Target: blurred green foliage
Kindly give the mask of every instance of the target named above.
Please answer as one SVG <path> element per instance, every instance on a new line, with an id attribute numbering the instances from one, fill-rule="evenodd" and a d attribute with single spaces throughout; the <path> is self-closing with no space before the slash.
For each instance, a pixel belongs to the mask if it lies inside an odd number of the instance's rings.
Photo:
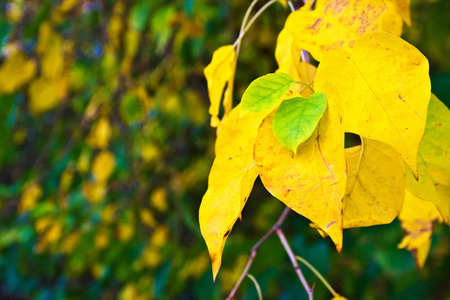
<path id="1" fill-rule="evenodd" d="M 197 214 L 214 154 L 215 131 L 209 127 L 208 102 L 203 69 L 209 62 L 213 51 L 221 45 L 232 43 L 238 35 L 241 20 L 249 3 L 244 1 L 192 0 L 181 1 L 143 0 L 125 1 L 14 0 L 0 2 L 0 299 L 221 299 L 232 287 L 242 271 L 253 245 L 273 224 L 284 207 L 281 203 L 268 195 L 258 182 L 244 212 L 243 222 L 236 225 L 224 251 L 224 262 L 217 281 L 213 286 L 208 254 L 198 228 Z M 337 254 L 328 240 L 322 240 L 303 218 L 291 215 L 284 226 L 295 252 L 313 264 L 341 294 L 351 299 L 443 299 L 450 296 L 447 285 L 450 262 L 449 229 L 440 225 L 436 228 L 430 256 L 424 270 L 416 271 L 410 253 L 396 248 L 403 235 L 399 223 L 371 228 L 345 231 L 343 255 Z M 429 57 L 432 67 L 433 91 L 449 105 L 450 67 L 447 55 L 450 49 L 448 19 L 449 1 L 436 1 L 412 1 L 414 27 L 406 30 L 405 37 Z M 277 35 L 288 13 L 280 4 L 270 8 L 255 24 L 244 39 L 236 77 L 235 104 L 252 79 L 277 69 L 273 54 Z M 250 273 L 255 275 L 267 298 L 294 299 L 305 294 L 278 240 L 272 236 L 261 248 Z M 238 292 L 242 299 L 255 299 L 257 294 L 250 280 L 246 279 Z M 315 290 L 316 299 L 330 299 L 330 295 L 318 281 Z M 304 270 L 310 283 L 316 280 L 312 273 Z"/>

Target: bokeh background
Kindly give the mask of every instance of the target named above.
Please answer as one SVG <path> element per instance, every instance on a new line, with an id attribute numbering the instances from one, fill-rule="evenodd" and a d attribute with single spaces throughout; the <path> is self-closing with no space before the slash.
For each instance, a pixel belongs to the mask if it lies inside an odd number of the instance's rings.
<path id="1" fill-rule="evenodd" d="M 0 7 L 0 299 L 221 299 L 230 291 L 246 264 L 252 246 L 274 223 L 283 209 L 283 204 L 269 195 L 258 180 L 243 213 L 243 221 L 237 223 L 225 247 L 223 264 L 217 280 L 213 285 L 209 257 L 198 227 L 198 210 L 214 155 L 215 130 L 209 127 L 207 88 L 202 69 L 210 62 L 213 51 L 221 45 L 233 43 L 238 35 L 242 19 L 250 1 L 188 0 L 91 0 L 2 0 Z M 399 222 L 384 226 L 346 230 L 342 255 L 337 254 L 331 242 L 321 238 L 303 217 L 291 214 L 284 224 L 287 236 L 296 254 L 305 258 L 319 270 L 339 293 L 351 299 L 450 299 L 450 229 L 442 225 L 435 225 L 431 252 L 423 270 L 416 270 L 411 253 L 396 248 L 403 235 Z M 412 0 L 412 28 L 405 27 L 404 38 L 417 47 L 430 59 L 433 92 L 450 106 L 450 1 Z M 277 34 L 282 28 L 289 11 L 278 3 L 267 10 L 246 35 L 241 49 L 235 83 L 235 105 L 249 83 L 257 77 L 276 70 L 274 51 Z M 277 237 L 273 235 L 261 248 L 250 273 L 257 278 L 266 299 L 300 299 L 305 293 Z M 307 268 L 303 268 L 309 282 L 315 282 L 315 299 L 331 299 L 331 295 Z M 257 299 L 256 289 L 247 278 L 239 290 L 238 299 Z"/>

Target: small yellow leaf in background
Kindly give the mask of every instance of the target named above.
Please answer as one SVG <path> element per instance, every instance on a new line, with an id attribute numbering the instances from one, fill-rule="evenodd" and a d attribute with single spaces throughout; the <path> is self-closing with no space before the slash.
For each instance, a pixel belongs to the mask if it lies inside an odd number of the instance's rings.
<path id="1" fill-rule="evenodd" d="M 321 61 L 324 54 L 328 51 L 341 48 L 348 49 L 353 47 L 353 44 L 357 38 L 365 33 L 377 31 L 381 30 L 382 24 L 381 14 L 386 10 L 386 6 L 382 0 L 350 0 L 346 1 L 324 0 L 318 0 L 316 7 L 313 11 L 309 11 L 309 8 L 305 6 L 296 11 L 289 16 L 286 22 L 285 28 L 291 33 L 298 48 L 308 50 L 316 60 Z"/>
<path id="2" fill-rule="evenodd" d="M 101 218 L 103 222 L 107 223 L 112 223 L 115 219 L 115 215 L 118 209 L 117 209 L 116 205 L 112 204 L 110 204 L 105 206 L 102 212 Z"/>
<path id="3" fill-rule="evenodd" d="M 12 23 L 17 23 L 21 20 L 23 16 L 25 11 L 24 9 L 24 5 L 21 0 L 20 2 L 15 0 L 15 2 L 11 2 L 6 5 L 6 10 L 5 10 L 8 21 Z"/>
<path id="4" fill-rule="evenodd" d="M 149 268 L 153 268 L 157 266 L 161 263 L 162 259 L 162 257 L 161 253 L 158 248 L 152 246 L 148 246 L 143 252 L 141 255 L 140 259 L 141 259 L 143 265 L 149 267 Z"/>
<path id="5" fill-rule="evenodd" d="M 123 241 L 127 241 L 131 239 L 134 234 L 135 231 L 134 226 L 132 223 L 120 223 L 118 227 L 118 236 L 119 240 Z"/>
<path id="6" fill-rule="evenodd" d="M 65 237 L 61 244 L 61 252 L 67 254 L 71 253 L 74 249 L 78 243 L 81 236 L 81 233 L 78 231 L 76 231 L 69 234 L 69 235 Z"/>
<path id="7" fill-rule="evenodd" d="M 434 95 L 432 94 L 428 108 L 428 114 L 424 136 L 420 144 L 418 159 L 419 180 L 417 181 L 409 171 L 407 174 L 407 188 L 417 197 L 434 203 L 442 216 L 445 223 L 449 224 L 450 186 L 450 110 Z"/>
<path id="8" fill-rule="evenodd" d="M 249 112 L 239 119 L 240 105 L 238 105 L 225 118 L 218 130 L 218 135 L 215 146 L 216 154 L 208 179 L 208 189 L 204 196 L 200 207 L 199 218 L 201 231 L 207 245 L 212 262 L 213 276 L 215 280 L 220 267 L 223 248 L 226 240 L 236 220 L 240 217 L 241 211 L 250 193 L 257 175 L 256 168 L 253 159 L 253 149 L 259 126 L 263 119 L 271 111 L 259 113 Z"/>
<path id="9" fill-rule="evenodd" d="M 389 146 L 378 141 L 367 139 L 363 139 L 363 146 L 356 146 L 345 150 L 348 176 L 347 183 L 346 196 L 344 199 L 344 228 L 370 226 L 390 223 L 399 213 L 403 205 L 405 185 L 405 165 L 399 154 Z"/>
<path id="10" fill-rule="evenodd" d="M 49 243 L 57 241 L 61 237 L 63 228 L 60 220 L 55 220 L 54 224 L 52 225 L 46 233 L 44 237 L 44 239 L 48 241 Z"/>
<path id="11" fill-rule="evenodd" d="M 82 193 L 85 198 L 89 201 L 93 203 L 98 203 L 102 200 L 103 200 L 106 195 L 107 191 L 107 186 L 103 183 L 102 182 L 96 183 L 89 181 L 84 183 L 83 184 L 82 189 Z"/>
<path id="12" fill-rule="evenodd" d="M 24 53 L 19 50 L 15 50 L 5 61 L 0 67 L 0 94 L 5 93 L 10 93 L 19 88 L 26 83 L 35 75 L 36 71 L 36 67 L 35 63 L 31 59 L 27 59 Z"/>
<path id="13" fill-rule="evenodd" d="M 63 191 L 68 191 L 73 180 L 74 174 L 73 170 L 69 169 L 71 168 L 66 168 L 68 169 L 64 170 L 60 178 L 60 189 Z"/>
<path id="14" fill-rule="evenodd" d="M 153 144 L 146 144 L 142 146 L 141 150 L 141 154 L 142 158 L 144 161 L 149 163 L 157 161 L 161 156 L 161 150 L 157 145 Z"/>
<path id="15" fill-rule="evenodd" d="M 194 279 L 198 278 L 203 275 L 203 273 L 208 266 L 209 262 L 209 259 L 207 255 L 202 254 L 197 257 L 187 262 L 178 274 L 179 279 L 184 281 L 185 280 L 189 278 L 193 278 Z"/>
<path id="16" fill-rule="evenodd" d="M 103 229 L 99 230 L 95 238 L 95 245 L 97 249 L 103 249 L 108 246 L 109 242 L 109 233 L 106 229 Z"/>
<path id="17" fill-rule="evenodd" d="M 228 83 L 227 91 L 224 93 L 228 93 L 224 99 L 225 114 L 229 113 L 231 111 L 232 103 L 230 103 L 230 98 L 232 95 L 232 83 L 234 78 L 235 66 L 235 51 L 233 45 L 228 45 L 218 48 L 213 54 L 212 61 L 204 70 L 204 74 L 207 80 L 208 86 L 208 91 L 211 104 L 209 110 L 211 117 L 211 127 L 217 127 L 220 121 L 218 117 L 219 113 L 220 104 L 223 92 L 226 85 Z M 225 103 L 226 99 L 227 103 Z"/>
<path id="18" fill-rule="evenodd" d="M 28 211 L 32 209 L 36 204 L 38 200 L 42 195 L 42 190 L 39 184 L 35 183 L 26 188 L 26 189 L 23 193 L 18 207 L 18 211 L 19 213 L 23 213 Z"/>
<path id="19" fill-rule="evenodd" d="M 425 127 L 428 103 L 430 98 L 431 90 L 429 75 L 428 61 L 417 49 L 400 38 L 387 33 L 378 32 L 365 34 L 356 41 L 354 47 L 348 54 L 342 50 L 332 51 L 326 54 L 318 68 L 315 82 L 316 86 L 321 82 L 330 80 L 337 86 L 343 103 L 343 122 L 345 131 L 382 142 L 395 148 L 417 177 L 417 155 L 419 146 Z"/>
<path id="20" fill-rule="evenodd" d="M 152 213 L 149 209 L 144 208 L 140 210 L 140 216 L 142 223 L 152 228 L 156 226 L 157 222 Z"/>
<path id="21" fill-rule="evenodd" d="M 58 105 L 66 94 L 66 81 L 64 78 L 58 79 L 45 79 L 41 77 L 33 81 L 30 86 L 29 91 L 29 107 L 31 112 L 35 114 L 40 114 L 52 109 Z"/>
<path id="22" fill-rule="evenodd" d="M 400 214 L 399 218 L 402 224 L 402 228 L 406 231 L 406 235 L 398 246 L 400 248 L 405 248 L 413 253 L 416 263 L 419 268 L 422 268 L 427 257 L 431 243 L 431 237 L 434 221 L 442 222 L 442 218 L 434 204 L 416 197 L 406 189 L 405 192 L 405 198 L 404 205 Z"/>
<path id="23" fill-rule="evenodd" d="M 101 151 L 94 160 L 92 167 L 92 172 L 93 176 L 97 182 L 103 183 L 107 181 L 112 174 L 115 168 L 116 162 L 115 158 L 113 153 L 109 151 Z"/>
<path id="24" fill-rule="evenodd" d="M 111 136 L 112 132 L 110 124 L 108 119 L 106 118 L 101 118 L 94 124 L 88 138 L 88 141 L 91 146 L 92 147 L 96 148 L 100 148 L 102 149 L 107 147 L 109 143 Z"/>
<path id="25" fill-rule="evenodd" d="M 169 237 L 169 233 L 168 229 L 165 225 L 161 225 L 157 227 L 156 227 L 150 238 L 150 245 L 154 247 L 160 247 L 167 243 Z"/>
<path id="26" fill-rule="evenodd" d="M 340 99 L 337 93 L 330 93 L 335 88 L 330 84 L 326 83 L 316 89 L 326 94 L 328 99 L 328 107 L 312 136 L 298 147 L 296 156 L 278 141 L 274 135 L 272 126 L 273 114 L 269 115 L 260 126 L 254 149 L 254 158 L 258 167 L 258 171 L 265 188 L 273 195 L 299 214 L 309 219 L 329 235 L 335 244 L 338 251 L 342 251 L 342 203 L 345 193 L 346 181 L 344 147 L 344 133 L 340 122 L 341 116 Z M 333 97 L 328 98 L 329 94 Z"/>
<path id="27" fill-rule="evenodd" d="M 77 164 L 77 168 L 78 172 L 83 173 L 81 174 L 86 173 L 89 171 L 91 156 L 91 152 L 85 149 L 85 150 L 82 151 L 78 159 Z"/>
<path id="28" fill-rule="evenodd" d="M 161 212 L 163 212 L 167 211 L 167 191 L 163 188 L 156 188 L 152 193 L 150 199 L 150 204 L 154 207 Z"/>
<path id="29" fill-rule="evenodd" d="M 282 4 L 284 8 L 287 8 L 288 7 L 287 0 L 278 0 L 278 2 Z"/>
<path id="30" fill-rule="evenodd" d="M 54 221 L 52 217 L 48 216 L 44 217 L 43 217 L 37 220 L 36 219 L 35 228 L 38 233 L 41 233 L 49 227 Z"/>

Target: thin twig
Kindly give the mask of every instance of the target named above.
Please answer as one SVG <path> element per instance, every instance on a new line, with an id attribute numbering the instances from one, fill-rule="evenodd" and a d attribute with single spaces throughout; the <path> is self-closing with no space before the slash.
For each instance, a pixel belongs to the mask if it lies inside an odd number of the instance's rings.
<path id="1" fill-rule="evenodd" d="M 299 256 L 295 256 L 295 258 L 307 266 L 322 282 L 328 289 L 332 294 L 334 296 L 338 295 L 337 294 L 336 292 L 328 282 L 320 273 L 317 269 L 313 267 L 310 263 L 303 258 Z"/>
<path id="2" fill-rule="evenodd" d="M 309 300 L 313 300 L 313 291 L 309 286 L 305 278 L 304 277 L 293 252 L 287 241 L 283 232 L 279 227 L 276 231 L 277 235 L 279 236 L 280 240 L 284 247 L 299 278 L 303 286 L 308 294 Z"/>
<path id="3" fill-rule="evenodd" d="M 226 300 L 230 300 L 235 296 L 236 292 L 238 289 L 243 280 L 247 275 L 256 255 L 259 248 L 267 239 L 269 237 L 278 229 L 279 229 L 281 225 L 284 221 L 289 212 L 291 211 L 289 207 L 286 207 L 277 221 L 269 231 L 253 246 L 249 260 L 241 276 L 230 293 Z"/>
<path id="4" fill-rule="evenodd" d="M 271 0 L 262 7 L 253 17 L 248 23 L 243 32 L 241 33 L 240 34 L 238 38 L 233 45 L 235 48 L 239 42 L 240 44 L 241 39 L 245 36 L 246 32 L 248 31 L 251 26 L 262 13 L 270 6 L 274 3 L 278 1 L 279 0 Z"/>
<path id="5" fill-rule="evenodd" d="M 295 11 L 295 8 L 291 1 L 287 1 L 289 7 L 292 13 L 293 12 Z"/>

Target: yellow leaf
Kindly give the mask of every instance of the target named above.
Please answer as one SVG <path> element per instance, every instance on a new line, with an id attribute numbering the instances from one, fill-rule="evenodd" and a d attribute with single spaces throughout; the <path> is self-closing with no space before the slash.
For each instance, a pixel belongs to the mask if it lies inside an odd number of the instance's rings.
<path id="1" fill-rule="evenodd" d="M 23 16 L 25 11 L 23 3 L 20 3 L 23 1 L 15 1 L 18 3 L 11 2 L 6 5 L 6 10 L 5 8 L 7 18 L 9 22 L 13 23 L 17 23 L 21 20 Z"/>
<path id="2" fill-rule="evenodd" d="M 431 237 L 434 221 L 442 222 L 442 218 L 434 205 L 429 202 L 416 197 L 407 189 L 405 191 L 405 198 L 404 205 L 400 213 L 399 218 L 402 224 L 402 228 L 406 231 L 407 234 L 398 246 L 400 248 L 405 248 L 410 251 L 412 251 L 415 258 L 416 264 L 419 268 L 422 268 L 428 254 L 431 243 Z"/>
<path id="3" fill-rule="evenodd" d="M 405 165 L 399 154 L 389 146 L 378 141 L 362 138 L 362 146 L 356 146 L 345 150 L 348 176 L 347 182 L 346 195 L 344 199 L 344 228 L 370 226 L 390 223 L 399 213 L 403 205 L 405 184 Z"/>
<path id="4" fill-rule="evenodd" d="M 216 127 L 219 125 L 218 118 L 220 103 L 225 85 L 228 83 L 224 105 L 226 114 L 231 110 L 231 105 L 230 98 L 232 94 L 232 84 L 234 78 L 235 64 L 235 51 L 233 45 L 227 45 L 219 48 L 213 53 L 212 61 L 204 70 L 204 74 L 207 80 L 208 86 L 208 91 L 211 104 L 209 110 L 211 117 L 211 126 Z M 226 99 L 227 103 L 225 103 Z"/>
<path id="5" fill-rule="evenodd" d="M 141 149 L 141 155 L 144 161 L 147 162 L 154 162 L 160 159 L 161 155 L 161 151 L 157 145 L 153 144 L 145 144 L 147 145 L 143 145 Z"/>
<path id="6" fill-rule="evenodd" d="M 67 237 L 66 236 L 61 244 L 61 252 L 67 254 L 72 253 L 72 252 L 78 243 L 81 236 L 81 234 L 79 231 L 75 231 L 75 232 L 70 233 Z"/>
<path id="7" fill-rule="evenodd" d="M 108 246 L 109 242 L 109 233 L 106 229 L 103 229 L 99 230 L 95 238 L 95 245 L 97 249 L 103 249 Z M 120 225 L 119 227 L 119 233 L 120 231 Z"/>
<path id="8" fill-rule="evenodd" d="M 163 188 L 157 188 L 152 192 L 150 200 L 151 205 L 161 212 L 165 212 L 167 209 L 167 193 L 165 189 Z"/>
<path id="9" fill-rule="evenodd" d="M 240 215 L 242 208 L 248 197 L 257 174 L 253 158 L 253 150 L 258 128 L 262 120 L 270 112 L 255 113 L 249 112 L 239 119 L 240 105 L 238 105 L 225 118 L 218 130 L 218 135 L 216 143 L 216 157 L 210 172 L 208 182 L 208 189 L 202 200 L 199 213 L 199 218 L 201 231 L 207 245 L 212 262 L 213 276 L 215 280 L 220 267 L 223 248 L 226 240 L 234 224 Z"/>
<path id="10" fill-rule="evenodd" d="M 384 0 L 387 7 L 387 10 L 384 12 L 382 17 L 383 19 L 382 27 L 383 31 L 390 33 L 397 36 L 401 36 L 403 28 L 403 23 L 402 18 L 398 10 L 395 0 Z"/>
<path id="11" fill-rule="evenodd" d="M 36 219 L 35 228 L 38 233 L 41 233 L 49 227 L 54 221 L 52 217 L 48 216 L 41 218 L 37 220 Z"/>
<path id="12" fill-rule="evenodd" d="M 156 226 L 157 222 L 152 213 L 149 209 L 144 208 L 140 210 L 140 216 L 142 223 L 152 228 Z"/>
<path id="13" fill-rule="evenodd" d="M 48 230 L 44 236 L 43 239 L 50 243 L 57 241 L 61 237 L 62 233 L 62 225 L 60 221 L 56 220 L 55 221 L 51 227 Z"/>
<path id="14" fill-rule="evenodd" d="M 428 115 L 424 135 L 419 148 L 418 162 L 419 180 L 415 180 L 410 172 L 407 173 L 407 187 L 416 197 L 430 201 L 435 204 L 446 224 L 449 224 L 450 186 L 450 154 L 448 150 L 450 147 L 450 110 L 436 96 L 432 94 L 428 108 Z"/>
<path id="15" fill-rule="evenodd" d="M 354 48 L 348 54 L 342 50 L 332 51 L 326 54 L 318 68 L 315 81 L 316 87 L 322 82 L 330 80 L 337 86 L 343 103 L 343 122 L 345 131 L 382 142 L 391 146 L 399 153 L 417 177 L 417 155 L 420 141 L 424 132 L 427 109 L 431 91 L 427 60 L 417 49 L 400 38 L 387 33 L 378 32 L 365 34 L 355 42 Z"/>
<path id="16" fill-rule="evenodd" d="M 394 2 L 397 9 L 398 14 L 399 13 L 403 20 L 407 25 L 411 26 L 410 9 L 410 0 L 386 0 Z"/>
<path id="17" fill-rule="evenodd" d="M 74 8 L 79 2 L 80 1 L 74 0 L 63 0 L 58 9 L 62 10 L 63 12 L 67 12 Z"/>
<path id="18" fill-rule="evenodd" d="M 345 49 L 352 48 L 354 43 L 357 38 L 365 33 L 381 30 L 382 22 L 381 14 L 386 10 L 386 6 L 382 0 L 349 0 L 345 1 L 327 0 L 318 0 L 315 10 L 311 11 L 305 6 L 296 11 L 289 16 L 286 22 L 285 28 L 291 33 L 298 48 L 308 50 L 316 60 L 321 61 L 325 52 L 343 47 Z"/>
<path id="19" fill-rule="evenodd" d="M 112 174 L 115 168 L 116 161 L 113 153 L 112 153 L 108 151 L 101 151 L 94 160 L 92 167 L 92 172 L 93 176 L 97 182 L 103 183 L 107 181 Z"/>
<path id="20" fill-rule="evenodd" d="M 262 182 L 269 192 L 299 214 L 309 219 L 329 235 L 335 244 L 338 251 L 342 251 L 342 202 L 345 192 L 346 182 L 344 148 L 344 133 L 340 123 L 341 115 L 340 99 L 338 93 L 333 93 L 334 86 L 327 84 L 316 89 L 326 94 L 328 99 L 328 107 L 312 136 L 298 147 L 296 156 L 279 142 L 274 135 L 272 126 L 273 114 L 269 115 L 263 122 L 259 130 L 254 149 L 254 156 Z"/>
<path id="21" fill-rule="evenodd" d="M 48 79 L 52 79 L 54 80 L 60 78 L 64 70 L 64 65 L 63 40 L 61 36 L 55 32 L 49 22 L 44 22 L 39 29 L 39 34 L 38 41 L 36 45 L 36 51 L 41 58 L 42 76 Z"/>
<path id="22" fill-rule="evenodd" d="M 169 237 L 169 233 L 168 229 L 165 225 L 161 225 L 157 227 L 156 227 L 153 233 L 150 238 L 150 245 L 154 247 L 160 247 L 167 243 Z"/>
<path id="23" fill-rule="evenodd" d="M 82 173 L 87 173 L 89 170 L 91 155 L 91 154 L 89 151 L 85 150 L 83 150 L 80 155 L 77 162 L 77 168 L 78 172 Z"/>
<path id="24" fill-rule="evenodd" d="M 148 246 L 146 249 L 141 255 L 142 264 L 148 267 L 153 268 L 159 265 L 162 260 L 162 256 L 158 249 L 152 246 Z"/>
<path id="25" fill-rule="evenodd" d="M 96 183 L 90 181 L 88 182 L 83 183 L 82 189 L 82 193 L 85 198 L 89 201 L 93 203 L 98 203 L 102 200 L 103 200 L 107 192 L 107 186 L 103 183 L 102 182 Z"/>
<path id="26" fill-rule="evenodd" d="M 344 297 L 339 295 L 340 294 L 336 294 L 332 299 L 333 300 L 346 300 L 348 299 Z"/>
<path id="27" fill-rule="evenodd" d="M 100 148 L 102 149 L 107 147 L 109 143 L 111 136 L 112 132 L 110 124 L 108 119 L 106 118 L 102 118 L 96 122 L 93 126 L 89 135 L 88 140 L 88 141 L 91 146 L 92 147 L 96 148 Z"/>
<path id="28" fill-rule="evenodd" d="M 279 67 L 276 72 L 286 73 L 292 77 L 296 81 L 300 81 L 308 84 L 313 87 L 313 83 L 316 71 L 316 67 L 309 63 L 301 60 L 301 50 L 296 47 L 292 35 L 285 29 L 283 29 L 278 36 L 275 52 L 275 56 Z M 308 97 L 313 93 L 310 89 L 303 85 L 298 85 L 297 91 L 304 97 Z"/>
<path id="29" fill-rule="evenodd" d="M 29 91 L 29 107 L 31 112 L 35 114 L 40 114 L 52 109 L 58 105 L 65 96 L 66 92 L 66 82 L 65 78 L 53 79 L 48 80 L 41 77 L 33 81 L 30 86 Z"/>
<path id="30" fill-rule="evenodd" d="M 279 3 L 283 5 L 284 8 L 287 8 L 288 7 L 287 0 L 278 0 Z"/>
<path id="31" fill-rule="evenodd" d="M 115 215 L 117 210 L 117 207 L 113 204 L 108 204 L 110 205 L 106 205 L 103 210 L 101 216 L 102 221 L 108 224 L 108 223 L 112 223 L 115 219 Z"/>
<path id="32" fill-rule="evenodd" d="M 26 188 L 26 189 L 22 194 L 18 208 L 18 213 L 23 213 L 28 211 L 32 209 L 36 204 L 38 200 L 42 195 L 42 190 L 39 184 L 35 183 Z"/>
<path id="33" fill-rule="evenodd" d="M 133 237 L 135 231 L 134 226 L 132 223 L 120 223 L 118 227 L 118 236 L 119 240 L 123 241 L 127 241 Z"/>
<path id="34" fill-rule="evenodd" d="M 31 79 L 35 75 L 36 71 L 36 65 L 31 59 L 27 59 L 25 55 L 22 51 L 17 50 L 12 53 L 0 67 L 0 93 L 10 93 L 19 88 Z"/>
<path id="35" fill-rule="evenodd" d="M 179 279 L 184 281 L 189 278 L 193 278 L 194 279 L 198 278 L 203 275 L 203 274 L 209 263 L 209 259 L 208 256 L 202 254 L 192 260 L 186 262 L 183 267 L 178 274 Z"/>
<path id="36" fill-rule="evenodd" d="M 73 170 L 72 170 L 69 168 L 67 168 L 62 174 L 60 178 L 60 189 L 67 192 L 68 191 L 73 180 L 74 174 Z"/>

